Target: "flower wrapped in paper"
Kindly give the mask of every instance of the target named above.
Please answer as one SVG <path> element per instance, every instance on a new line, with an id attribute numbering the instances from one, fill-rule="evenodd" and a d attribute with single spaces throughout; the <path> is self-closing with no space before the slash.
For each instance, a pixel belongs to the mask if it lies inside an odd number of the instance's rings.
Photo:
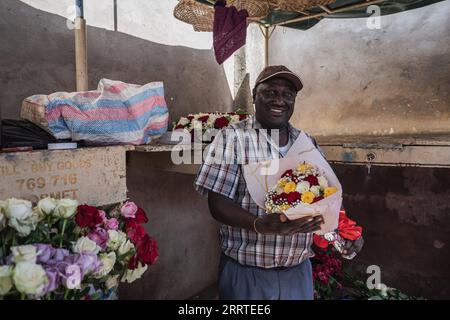
<path id="1" fill-rule="evenodd" d="M 276 213 L 283 213 L 289 220 L 293 220 L 308 216 L 323 215 L 324 223 L 316 233 L 323 234 L 335 230 L 338 226 L 339 213 L 342 203 L 342 188 L 337 177 L 326 160 L 313 144 L 311 139 L 302 131 L 285 157 L 251 164 L 243 165 L 244 176 L 252 199 L 269 214 Z"/>

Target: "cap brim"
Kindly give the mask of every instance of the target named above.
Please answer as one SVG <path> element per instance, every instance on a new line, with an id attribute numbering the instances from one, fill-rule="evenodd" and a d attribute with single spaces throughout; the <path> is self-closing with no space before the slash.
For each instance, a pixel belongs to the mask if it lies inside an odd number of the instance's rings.
<path id="1" fill-rule="evenodd" d="M 272 78 L 282 78 L 287 80 L 294 84 L 295 87 L 297 91 L 299 91 L 303 88 L 303 84 L 299 76 L 291 72 L 285 71 L 279 71 L 265 78 L 261 79 L 258 83 L 258 84 L 268 80 Z"/>

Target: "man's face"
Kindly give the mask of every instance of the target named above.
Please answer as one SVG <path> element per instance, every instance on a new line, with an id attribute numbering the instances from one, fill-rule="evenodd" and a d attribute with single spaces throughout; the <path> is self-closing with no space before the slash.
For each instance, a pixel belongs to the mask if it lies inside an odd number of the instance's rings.
<path id="1" fill-rule="evenodd" d="M 254 98 L 255 108 L 255 116 L 264 128 L 271 129 L 280 129 L 286 127 L 293 113 L 297 91 L 292 83 L 282 78 L 273 78 L 262 83 L 257 86 Z"/>

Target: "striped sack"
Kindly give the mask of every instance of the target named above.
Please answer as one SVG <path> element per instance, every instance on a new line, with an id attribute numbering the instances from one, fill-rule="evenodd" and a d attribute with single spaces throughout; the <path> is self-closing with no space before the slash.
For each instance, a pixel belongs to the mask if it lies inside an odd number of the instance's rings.
<path id="1" fill-rule="evenodd" d="M 136 85 L 101 78 L 97 90 L 93 91 L 68 93 L 64 92 L 53 93 L 47 97 L 49 101 L 45 109 L 45 118 L 48 124 L 49 131 L 58 139 L 71 139 L 75 141 L 83 140 L 88 144 L 96 145 L 129 144 L 139 145 L 149 143 L 152 139 L 157 138 L 167 131 L 168 123 L 168 109 L 164 97 L 164 88 L 162 82 L 154 82 L 143 85 Z"/>

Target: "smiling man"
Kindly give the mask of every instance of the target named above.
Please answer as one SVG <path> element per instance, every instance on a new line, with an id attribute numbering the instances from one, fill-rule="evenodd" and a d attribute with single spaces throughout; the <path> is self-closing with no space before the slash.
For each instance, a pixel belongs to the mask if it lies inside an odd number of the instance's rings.
<path id="1" fill-rule="evenodd" d="M 245 181 L 241 162 L 236 161 L 236 154 L 244 155 L 244 163 L 263 161 L 285 156 L 301 133 L 288 122 L 293 113 L 297 94 L 303 87 L 301 78 L 284 66 L 270 66 L 265 68 L 257 78 L 253 92 L 253 98 L 255 106 L 255 116 L 231 126 L 232 131 L 244 133 L 253 131 L 258 133 L 258 145 L 237 140 L 246 134 L 237 134 L 231 139 L 227 139 L 225 130 L 220 131 L 210 146 L 206 157 L 194 182 L 196 189 L 203 195 L 207 196 L 210 212 L 215 219 L 220 222 L 220 241 L 222 253 L 219 269 L 219 299 L 251 299 L 313 299 L 313 284 L 311 263 L 308 259 L 314 255 L 311 248 L 314 231 L 318 230 L 323 222 L 323 216 L 307 217 L 291 221 L 287 221 L 274 214 L 267 214 L 264 209 L 258 206 L 251 197 Z M 360 251 L 362 244 L 362 239 L 356 243 L 346 243 L 347 254 Z M 261 155 L 260 148 L 261 144 L 268 147 L 268 152 Z M 218 153 L 224 161 L 216 162 Z M 267 130 L 266 136 L 259 133 Z M 313 138 L 314 145 L 318 148 Z"/>

